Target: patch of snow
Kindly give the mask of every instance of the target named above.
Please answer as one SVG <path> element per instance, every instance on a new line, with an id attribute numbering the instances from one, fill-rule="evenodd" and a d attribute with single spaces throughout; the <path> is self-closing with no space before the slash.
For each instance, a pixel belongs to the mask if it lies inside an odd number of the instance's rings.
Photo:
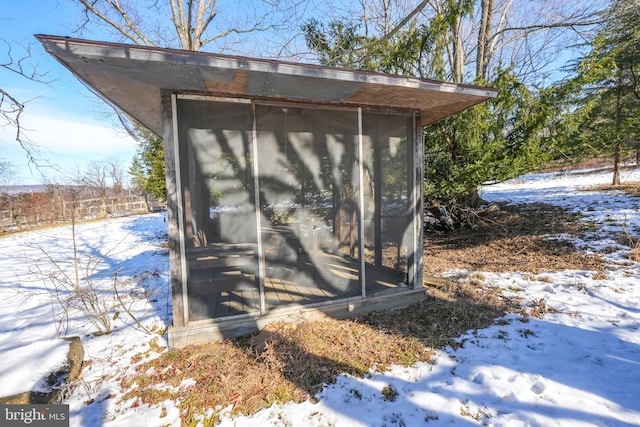
<path id="1" fill-rule="evenodd" d="M 42 340 L 23 345 L 16 343 L 12 347 L 11 343 L 3 343 L 2 354 L 3 362 L 0 366 L 0 378 L 2 396 L 10 396 L 29 391 L 46 392 L 51 391 L 46 381 L 47 376 L 58 371 L 66 365 L 69 342 L 62 340 Z"/>
<path id="2" fill-rule="evenodd" d="M 221 426 L 478 426 L 621 426 L 640 425 L 640 264 L 630 260 L 618 237 L 627 230 L 636 235 L 640 229 L 640 202 L 621 193 L 586 192 L 582 189 L 611 182 L 611 173 L 596 172 L 589 174 L 567 173 L 532 175 L 482 188 L 481 197 L 493 202 L 528 203 L 539 202 L 562 206 L 581 213 L 587 232 L 571 241 L 586 253 L 596 253 L 607 261 L 602 274 L 591 271 L 570 270 L 536 275 L 516 273 L 483 273 L 485 285 L 500 287 L 506 297 L 518 297 L 526 307 L 542 303 L 550 310 L 539 319 L 508 315 L 499 323 L 482 330 L 468 331 L 458 338 L 461 347 L 437 350 L 434 365 L 420 362 L 410 367 L 392 367 L 386 372 L 371 371 L 364 379 L 343 375 L 318 393 L 316 402 L 278 404 L 248 416 L 230 416 L 230 407 L 223 410 Z M 72 390 L 65 399 L 71 409 L 70 426 L 180 426 L 178 402 L 168 401 L 153 407 L 122 400 L 121 380 L 135 368 L 137 361 L 157 357 L 156 346 L 167 347 L 162 333 L 171 320 L 167 250 L 159 248 L 157 236 L 167 231 L 163 213 L 83 224 L 78 231 L 83 255 L 104 257 L 104 268 L 96 270 L 96 279 L 105 291 L 109 290 L 116 269 L 132 312 L 146 328 L 161 332 L 149 334 L 140 328 L 123 312 L 113 321 L 114 331 L 110 335 L 92 336 L 93 327 L 81 313 L 75 311 L 62 323 L 45 276 L 52 271 L 41 249 L 62 260 L 69 256 L 67 228 L 17 234 L 0 239 L 0 266 L 5 274 L 0 280 L 0 352 L 4 361 L 15 366 L 26 362 L 43 363 L 46 358 L 27 349 L 47 346 L 58 335 L 81 335 L 88 362 L 81 385 Z M 9 382 L 27 383 L 27 375 L 0 374 L 3 392 Z M 639 169 L 623 174 L 623 180 L 640 180 Z"/>

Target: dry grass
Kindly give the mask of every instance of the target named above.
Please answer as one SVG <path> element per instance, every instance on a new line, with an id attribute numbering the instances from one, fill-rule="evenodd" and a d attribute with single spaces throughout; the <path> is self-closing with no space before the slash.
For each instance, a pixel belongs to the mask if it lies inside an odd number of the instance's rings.
<path id="1" fill-rule="evenodd" d="M 371 313 L 363 318 L 348 320 L 331 320 L 284 325 L 273 325 L 254 337 L 218 342 L 169 351 L 154 360 L 138 366 L 138 375 L 122 382 L 123 388 L 129 389 L 124 398 L 134 406 L 144 403 L 158 405 L 167 399 L 180 401 L 184 425 L 196 425 L 198 416 L 211 409 L 212 415 L 205 424 L 218 422 L 219 410 L 233 404 L 232 412 L 248 414 L 277 402 L 299 402 L 313 397 L 324 383 L 332 383 L 341 372 L 362 377 L 373 367 L 381 371 L 392 364 L 409 366 L 420 360 L 430 362 L 434 348 L 457 345 L 456 338 L 468 330 L 487 327 L 507 312 L 522 312 L 517 302 L 503 298 L 497 289 L 485 289 L 477 277 L 463 278 L 458 281 L 445 281 L 441 286 L 430 288 L 427 300 L 404 309 Z M 189 387 L 179 387 L 184 378 L 192 378 L 196 383 Z"/>
<path id="2" fill-rule="evenodd" d="M 313 396 L 324 383 L 332 383 L 340 372 L 361 376 L 374 366 L 381 370 L 392 364 L 410 365 L 419 360 L 430 361 L 432 349 L 456 344 L 456 338 L 468 330 L 486 328 L 507 312 L 516 312 L 526 316 L 539 316 L 547 310 L 543 300 L 523 310 L 516 300 L 506 299 L 500 291 L 483 286 L 484 277 L 479 273 L 450 280 L 434 280 L 437 285 L 429 287 L 427 300 L 401 310 L 375 312 L 355 320 L 331 320 L 293 325 L 273 325 L 255 337 L 220 342 L 168 351 L 155 360 L 139 365 L 137 376 L 122 381 L 123 388 L 129 390 L 124 397 L 133 405 L 144 403 L 159 405 L 166 399 L 177 400 L 182 411 L 183 425 L 196 425 L 199 417 L 208 410 L 211 415 L 203 425 L 214 425 L 221 409 L 232 405 L 234 413 L 250 413 L 277 402 L 302 401 Z M 480 218 L 475 230 L 459 230 L 452 234 L 425 236 L 425 273 L 431 275 L 456 268 L 478 271 L 527 271 L 537 274 L 544 271 L 574 268 L 600 271 L 602 263 L 598 258 L 580 255 L 569 241 L 547 239 L 550 234 L 580 232 L 575 217 L 558 208 L 545 205 L 531 205 L 516 207 L 502 207 Z M 179 387 L 182 380 L 192 378 L 196 383 L 188 387 Z"/>
<path id="3" fill-rule="evenodd" d="M 627 246 L 630 248 L 628 256 L 628 259 L 635 262 L 640 262 L 640 239 L 637 235 L 633 235 L 626 223 L 622 225 L 622 231 L 621 236 L 618 237 L 617 242 L 622 245 Z M 635 229 L 634 231 L 636 234 L 639 230 Z"/>
<path id="4" fill-rule="evenodd" d="M 449 234 L 425 236 L 424 271 L 426 275 L 438 275 L 447 270 L 460 269 L 475 271 L 498 272 L 521 271 L 537 274 L 546 271 L 572 269 L 597 270 L 602 269 L 602 260 L 596 257 L 583 255 L 577 252 L 574 244 L 570 240 L 550 239 L 550 236 L 561 234 L 573 235 L 581 232 L 583 226 L 578 223 L 578 216 L 558 207 L 542 204 L 528 204 L 530 205 L 503 206 L 479 218 L 477 226 L 473 229 L 461 229 Z"/>
<path id="5" fill-rule="evenodd" d="M 321 322 L 271 326 L 256 337 L 249 339 L 228 340 L 169 351 L 157 359 L 139 366 L 137 376 L 124 382 L 122 386 L 130 390 L 123 399 L 133 399 L 132 406 L 142 403 L 159 404 L 166 399 L 179 400 L 184 425 L 196 424 L 198 415 L 209 409 L 214 409 L 214 415 L 208 422 L 217 422 L 216 411 L 233 404 L 233 413 L 250 413 L 277 402 L 302 401 L 311 397 L 320 389 L 323 383 L 332 383 L 340 372 L 363 377 L 372 366 L 382 370 L 392 364 L 411 365 L 420 360 L 429 361 L 432 354 L 418 339 L 383 332 L 364 323 L 351 320 L 328 320 Z M 196 383 L 189 387 L 179 387 L 184 378 L 192 378 Z"/>
<path id="6" fill-rule="evenodd" d="M 618 243 L 630 247 L 629 255 L 628 256 L 629 260 L 636 262 L 640 262 L 640 237 L 636 236 L 640 230 L 630 230 L 625 222 L 621 224 L 622 230 L 621 236 L 618 237 Z M 640 182 L 636 181 L 631 181 L 616 185 L 600 185 L 589 189 L 586 191 L 605 192 L 622 192 L 633 197 L 640 197 Z"/>
<path id="7" fill-rule="evenodd" d="M 138 366 L 138 375 L 123 382 L 122 387 L 129 390 L 124 398 L 136 406 L 142 403 L 158 405 L 167 399 L 180 401 L 184 425 L 196 425 L 198 416 L 211 409 L 212 415 L 205 424 L 218 422 L 219 410 L 233 404 L 232 412 L 248 414 L 277 402 L 299 402 L 313 397 L 324 383 L 332 383 L 341 372 L 362 377 L 373 367 L 381 371 L 392 364 L 409 366 L 419 361 L 430 362 L 434 348 L 457 344 L 455 339 L 468 330 L 487 327 L 507 312 L 521 311 L 516 301 L 504 299 L 498 290 L 485 290 L 477 278 L 462 278 L 459 282 L 448 281 L 430 290 L 427 300 L 404 309 L 371 313 L 363 318 L 348 320 L 331 320 L 284 325 L 273 325 L 254 337 L 218 342 L 168 351 L 159 358 Z M 179 387 L 184 378 L 192 378 L 196 383 L 189 387 Z"/>
<path id="8" fill-rule="evenodd" d="M 636 181 L 628 181 L 630 182 L 625 182 L 618 185 L 614 185 L 608 184 L 595 186 L 589 189 L 589 191 L 602 192 L 611 192 L 615 191 L 622 192 L 634 197 L 640 197 L 640 182 Z"/>
<path id="9" fill-rule="evenodd" d="M 476 279 L 472 277 L 462 277 L 429 288 L 426 300 L 403 309 L 392 311 L 381 311 L 371 313 L 361 320 L 378 329 L 401 335 L 418 339 L 431 348 L 441 348 L 448 345 L 455 347 L 457 343 L 456 338 L 468 330 L 485 328 L 494 323 L 495 319 L 502 316 L 508 312 L 522 312 L 517 300 L 511 300 L 504 298 L 498 289 L 487 289 Z"/>
<path id="10" fill-rule="evenodd" d="M 538 172 L 550 173 L 555 172 L 561 172 L 581 170 L 585 170 L 585 174 L 592 170 L 613 171 L 613 158 L 596 157 L 594 158 L 588 158 L 578 162 L 573 159 L 554 161 Z M 637 162 L 635 156 L 630 156 L 622 159 L 622 169 L 625 170 L 632 169 L 637 166 Z"/>

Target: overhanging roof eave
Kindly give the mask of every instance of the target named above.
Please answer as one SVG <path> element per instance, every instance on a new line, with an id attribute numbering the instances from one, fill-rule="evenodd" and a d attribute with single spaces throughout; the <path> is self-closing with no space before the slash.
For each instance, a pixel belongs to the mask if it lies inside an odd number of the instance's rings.
<path id="1" fill-rule="evenodd" d="M 90 41 L 54 36 L 36 35 L 46 50 L 96 93 L 111 104 L 127 113 L 156 133 L 162 132 L 161 97 L 164 93 L 181 92 L 213 93 L 224 96 L 268 98 L 310 102 L 335 103 L 419 110 L 424 124 L 428 124 L 492 98 L 498 93 L 495 89 L 383 74 L 339 69 L 314 65 L 140 46 Z"/>

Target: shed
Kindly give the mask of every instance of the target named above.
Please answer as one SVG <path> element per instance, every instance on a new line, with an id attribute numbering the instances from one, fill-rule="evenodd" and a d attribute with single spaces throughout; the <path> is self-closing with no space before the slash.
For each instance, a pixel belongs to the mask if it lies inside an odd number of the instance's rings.
<path id="1" fill-rule="evenodd" d="M 38 35 L 45 49 L 101 97 L 164 139 L 167 181 L 173 323 L 168 332 L 170 346 L 177 347 L 251 333 L 272 322 L 293 321 L 328 316 L 342 318 L 378 309 L 402 307 L 425 298 L 422 284 L 423 182 L 423 150 L 422 127 L 496 96 L 494 89 L 384 74 L 352 71 L 304 64 Z"/>

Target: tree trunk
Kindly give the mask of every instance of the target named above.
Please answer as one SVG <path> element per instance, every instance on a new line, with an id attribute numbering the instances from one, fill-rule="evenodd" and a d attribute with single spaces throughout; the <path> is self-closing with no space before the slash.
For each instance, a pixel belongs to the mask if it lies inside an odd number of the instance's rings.
<path id="1" fill-rule="evenodd" d="M 616 110 L 615 114 L 616 124 L 616 131 L 614 151 L 614 163 L 613 180 L 612 185 L 620 185 L 620 173 L 621 153 L 622 143 L 620 134 L 622 126 L 622 91 L 621 89 L 622 75 L 619 69 L 617 73 L 618 86 L 616 92 L 617 92 L 616 101 Z"/>
<path id="2" fill-rule="evenodd" d="M 485 79 L 488 65 L 491 54 L 489 51 L 490 49 L 490 42 L 492 35 L 492 21 L 495 5 L 494 0 L 482 0 L 481 5 L 481 18 L 480 27 L 478 35 L 476 69 L 476 79 L 483 80 Z"/>
<path id="3" fill-rule="evenodd" d="M 479 193 L 477 188 L 468 193 L 468 194 L 459 200 L 460 203 L 467 207 L 471 208 L 476 209 L 483 205 L 487 204 L 487 201 L 486 201 L 480 197 Z"/>
<path id="4" fill-rule="evenodd" d="M 456 19 L 454 31 L 454 44 L 453 73 L 453 79 L 454 83 L 463 83 L 464 52 L 463 39 L 461 32 L 462 17 L 460 13 L 458 13 Z"/>
<path id="5" fill-rule="evenodd" d="M 621 183 L 620 175 L 621 163 L 621 143 L 617 140 L 614 150 L 614 163 L 613 180 L 612 185 L 620 185 Z"/>

